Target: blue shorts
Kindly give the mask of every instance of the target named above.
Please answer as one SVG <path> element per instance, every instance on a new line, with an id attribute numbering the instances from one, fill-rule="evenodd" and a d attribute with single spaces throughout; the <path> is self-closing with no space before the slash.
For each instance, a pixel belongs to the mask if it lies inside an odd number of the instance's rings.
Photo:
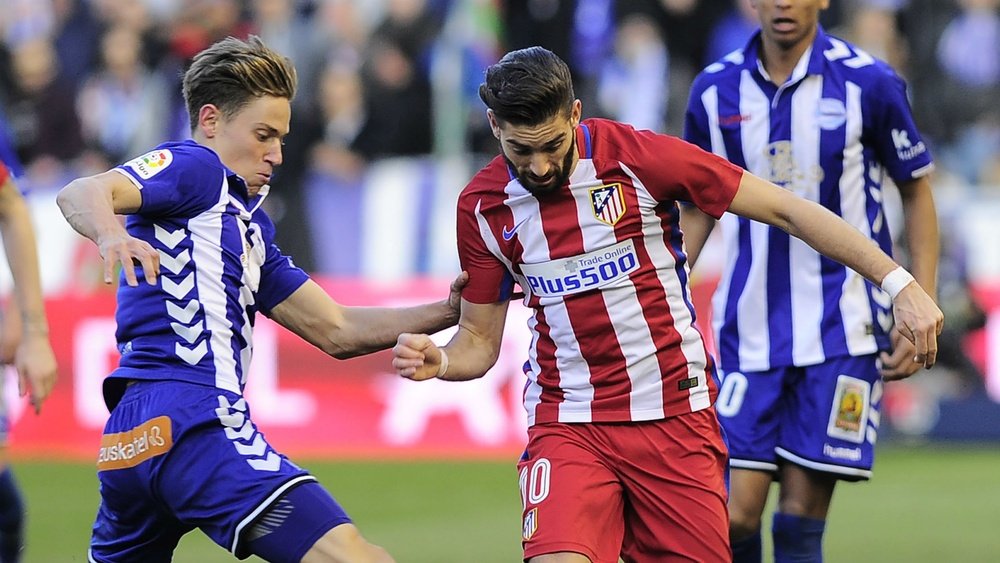
<path id="1" fill-rule="evenodd" d="M 811 469 L 829 473 L 843 480 L 868 480 L 871 476 L 883 388 L 875 354 L 866 356 L 833 358 L 822 364 L 804 367 L 785 367 L 759 372 L 732 372 L 723 374 L 720 392 L 716 407 L 728 440 L 731 468 L 777 471 L 779 459 Z"/>
<path id="2" fill-rule="evenodd" d="M 101 502 L 92 533 L 90 561 L 169 561 L 181 536 L 197 527 L 212 539 L 241 559 L 249 555 L 241 535 L 255 519 L 285 493 L 300 484 L 316 482 L 313 477 L 273 449 L 251 421 L 248 405 L 239 395 L 213 387 L 174 381 L 140 381 L 130 385 L 106 424 L 98 460 Z M 350 521 L 338 504 L 339 514 L 327 515 L 339 522 Z"/>

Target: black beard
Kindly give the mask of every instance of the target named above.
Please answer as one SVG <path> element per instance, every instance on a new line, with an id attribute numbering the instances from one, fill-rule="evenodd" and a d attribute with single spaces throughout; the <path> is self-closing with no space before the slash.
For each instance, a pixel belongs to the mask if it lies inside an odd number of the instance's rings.
<path id="1" fill-rule="evenodd" d="M 541 186 L 532 181 L 527 175 L 520 173 L 507 156 L 503 155 L 509 167 L 517 173 L 517 178 L 520 184 L 530 193 L 536 197 L 545 196 L 554 193 L 568 181 L 575 151 L 575 133 L 574 135 L 571 146 L 564 159 L 560 170 L 554 181 L 548 184 Z"/>

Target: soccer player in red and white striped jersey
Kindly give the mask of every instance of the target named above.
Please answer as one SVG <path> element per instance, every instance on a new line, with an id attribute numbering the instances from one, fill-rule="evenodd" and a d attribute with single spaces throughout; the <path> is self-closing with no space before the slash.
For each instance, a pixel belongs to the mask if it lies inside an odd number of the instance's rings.
<path id="1" fill-rule="evenodd" d="M 725 482 L 726 451 L 713 407 L 717 388 L 714 365 L 697 327 L 689 293 L 687 261 L 678 222 L 678 200 L 691 203 L 714 217 L 728 211 L 780 226 L 834 259 L 842 261 L 877 283 L 900 267 L 852 227 L 818 205 L 799 198 L 681 140 L 601 119 L 583 120 L 566 64 L 546 49 L 535 47 L 509 53 L 488 71 L 479 92 L 502 153 L 474 177 L 458 201 L 459 256 L 470 280 L 463 293 L 460 328 L 448 345 L 439 349 L 426 335 L 401 334 L 392 361 L 399 375 L 417 380 L 432 378 L 466 380 L 482 376 L 497 359 L 508 304 L 517 283 L 533 313 L 528 324 L 532 334 L 524 399 L 529 421 L 528 446 L 519 464 L 522 499 L 524 558 L 535 563 L 590 561 L 730 560 Z M 908 284 L 897 296 L 896 312 L 911 329 L 921 360 L 932 365 L 943 316 L 917 284 Z"/>

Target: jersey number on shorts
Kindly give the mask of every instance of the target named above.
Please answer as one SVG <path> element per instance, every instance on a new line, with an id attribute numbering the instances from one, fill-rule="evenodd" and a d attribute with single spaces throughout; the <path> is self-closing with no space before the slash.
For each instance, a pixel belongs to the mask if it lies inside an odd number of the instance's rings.
<path id="1" fill-rule="evenodd" d="M 748 385 L 747 379 L 742 373 L 735 372 L 725 374 L 722 383 L 716 405 L 717 412 L 720 416 L 731 417 L 737 414 L 740 410 L 744 400 Z"/>
<path id="2" fill-rule="evenodd" d="M 542 502 L 548 495 L 550 488 L 551 465 L 548 459 L 544 458 L 540 458 L 533 463 L 530 467 L 524 467 L 519 476 L 519 485 L 521 493 L 522 505 L 525 509 L 529 504 L 536 505 Z"/>

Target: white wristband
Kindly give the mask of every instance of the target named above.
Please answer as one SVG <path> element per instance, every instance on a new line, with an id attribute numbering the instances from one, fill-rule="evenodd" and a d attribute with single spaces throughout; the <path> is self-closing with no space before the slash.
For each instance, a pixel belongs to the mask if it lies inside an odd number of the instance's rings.
<path id="1" fill-rule="evenodd" d="M 881 288 L 888 293 L 893 300 L 906 286 L 915 281 L 914 277 L 905 269 L 901 266 L 899 266 L 884 277 L 881 283 Z"/>
<path id="2" fill-rule="evenodd" d="M 443 348 L 439 348 L 441 359 L 439 369 L 436 375 L 437 379 L 443 377 L 447 371 L 449 366 L 449 359 L 447 354 Z"/>

